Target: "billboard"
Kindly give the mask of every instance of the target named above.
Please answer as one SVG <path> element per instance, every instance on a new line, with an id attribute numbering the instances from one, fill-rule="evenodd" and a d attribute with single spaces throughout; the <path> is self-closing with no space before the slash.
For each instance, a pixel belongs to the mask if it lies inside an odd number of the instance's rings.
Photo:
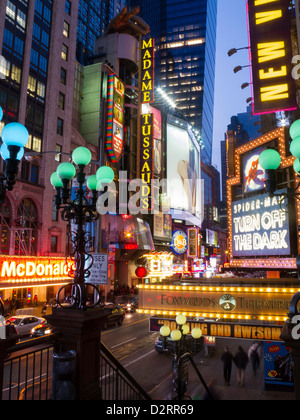
<path id="1" fill-rule="evenodd" d="M 264 194 L 237 201 L 232 203 L 232 252 L 234 257 L 241 257 L 291 255 L 291 250 L 289 212 L 282 210 L 286 208 L 286 199 L 283 200 L 280 207 L 280 202 L 283 197 L 277 196 L 270 198 L 269 194 Z M 286 193 L 286 189 L 278 190 L 278 195 Z"/>
<path id="2" fill-rule="evenodd" d="M 112 162 L 118 162 L 121 157 L 123 152 L 124 130 L 124 108 L 125 86 L 115 75 L 111 74 L 108 77 L 108 91 L 107 100 L 108 104 L 107 123 L 107 134 L 106 149 L 109 156 Z"/>
<path id="3" fill-rule="evenodd" d="M 246 154 L 242 157 L 243 177 L 243 193 L 249 193 L 261 190 L 265 188 L 265 184 L 266 176 L 265 170 L 260 166 L 259 161 L 259 157 L 262 152 L 267 148 L 265 147 L 260 147 Z"/>
<path id="4" fill-rule="evenodd" d="M 203 202 L 201 192 L 201 174 L 200 149 L 199 145 L 188 129 L 177 125 L 173 124 L 169 117 L 167 128 L 167 195 L 170 199 L 170 205 L 173 216 L 183 219 L 188 220 L 193 224 L 200 227 L 200 221 L 202 214 L 201 210 Z M 188 217 L 192 215 L 196 217 Z"/>
<path id="5" fill-rule="evenodd" d="M 254 114 L 272 113 L 272 112 L 297 109 L 295 81 L 292 77 L 292 58 L 291 27 L 289 9 L 290 0 L 247 0 L 249 16 L 249 34 L 252 70 L 252 86 L 253 92 L 252 96 L 254 100 L 253 109 Z"/>

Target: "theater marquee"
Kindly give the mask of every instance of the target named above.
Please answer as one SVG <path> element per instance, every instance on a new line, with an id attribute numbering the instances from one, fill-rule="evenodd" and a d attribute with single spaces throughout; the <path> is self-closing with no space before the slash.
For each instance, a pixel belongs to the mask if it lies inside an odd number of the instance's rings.
<path id="1" fill-rule="evenodd" d="M 292 77 L 292 56 L 291 29 L 289 11 L 289 0 L 247 0 L 249 16 L 249 28 L 251 56 L 254 108 L 254 114 L 270 113 L 282 110 L 292 110 L 297 109 L 295 81 Z"/>
<path id="2" fill-rule="evenodd" d="M 255 287 L 205 286 L 174 286 L 152 285 L 139 285 L 139 312 L 154 315 L 162 315 L 175 317 L 179 313 L 189 317 L 199 317 L 226 320 L 247 320 L 284 322 L 287 318 L 291 300 L 297 290 L 289 288 L 272 288 L 260 286 Z M 252 279 L 252 284 L 256 280 Z M 250 285 L 251 279 L 248 279 Z"/>

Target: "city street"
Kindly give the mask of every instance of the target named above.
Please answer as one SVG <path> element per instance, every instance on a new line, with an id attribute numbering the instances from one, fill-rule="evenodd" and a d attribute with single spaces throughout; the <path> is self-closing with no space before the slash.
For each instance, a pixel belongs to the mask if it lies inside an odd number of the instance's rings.
<path id="1" fill-rule="evenodd" d="M 103 332 L 102 341 L 120 361 L 129 372 L 154 400 L 169 400 L 173 399 L 172 370 L 171 354 L 166 353 L 157 353 L 154 348 L 154 342 L 158 334 L 149 332 L 148 316 L 136 314 L 127 314 L 123 326 L 117 329 L 117 327 Z M 207 384 L 212 387 L 219 399 L 224 400 L 294 400 L 294 392 L 282 392 L 276 389 L 269 391 L 264 390 L 263 361 L 261 361 L 261 369 L 254 378 L 250 365 L 246 372 L 246 385 L 244 389 L 236 385 L 236 370 L 233 366 L 232 375 L 232 387 L 224 387 L 223 370 L 221 355 L 226 344 L 234 355 L 239 345 L 243 346 L 246 351 L 252 344 L 251 340 L 217 339 L 217 348 L 214 354 L 206 358 L 203 349 L 195 358 L 196 364 Z M 205 393 L 204 389 L 192 367 L 189 368 L 190 381 L 188 389 L 188 395 L 193 398 L 203 397 Z"/>

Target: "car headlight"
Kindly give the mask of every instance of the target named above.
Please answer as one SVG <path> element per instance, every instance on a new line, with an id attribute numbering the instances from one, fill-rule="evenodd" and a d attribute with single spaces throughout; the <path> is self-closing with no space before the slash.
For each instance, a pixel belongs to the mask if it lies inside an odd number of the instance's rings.
<path id="1" fill-rule="evenodd" d="M 48 330 L 45 330 L 45 335 L 51 334 L 51 330 L 50 329 L 46 329 Z"/>

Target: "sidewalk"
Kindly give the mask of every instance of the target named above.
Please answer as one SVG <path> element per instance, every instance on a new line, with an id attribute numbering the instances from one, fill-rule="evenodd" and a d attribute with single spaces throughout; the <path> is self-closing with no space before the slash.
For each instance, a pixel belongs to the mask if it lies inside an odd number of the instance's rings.
<path id="1" fill-rule="evenodd" d="M 224 386 L 223 365 L 221 358 L 225 345 L 235 355 L 239 346 L 242 346 L 246 352 L 253 342 L 253 341 L 221 339 L 217 340 L 216 350 L 214 354 L 208 357 L 205 354 L 204 350 L 194 358 L 196 365 L 205 381 L 212 391 L 218 400 L 295 400 L 294 391 L 281 391 L 279 387 L 271 391 L 265 390 L 264 377 L 264 363 L 262 359 L 259 372 L 254 377 L 251 366 L 249 364 L 246 371 L 246 385 L 242 388 L 237 383 L 237 370 L 234 365 L 232 369 L 231 386 Z M 189 364 L 189 382 L 187 395 L 193 399 L 202 399 L 205 394 L 205 390 L 193 367 Z M 155 392 L 151 394 L 151 398 L 162 400 L 170 400 L 174 394 L 169 391 L 173 389 L 172 378 L 171 374 L 167 381 L 159 386 Z"/>
<path id="2" fill-rule="evenodd" d="M 264 362 L 262 359 L 259 372 L 254 377 L 250 363 L 246 371 L 246 385 L 242 388 L 237 383 L 237 369 L 233 365 L 231 380 L 231 386 L 224 386 L 223 365 L 220 358 L 226 345 L 233 355 L 235 355 L 239 346 L 242 346 L 246 352 L 252 343 L 251 341 L 221 339 L 217 339 L 217 344 L 215 353 L 211 357 L 206 357 L 203 352 L 195 358 L 199 370 L 204 379 L 210 387 L 211 384 L 213 390 L 220 400 L 295 400 L 294 393 L 286 390 L 281 392 L 280 388 L 275 388 L 271 391 L 265 390 L 264 377 Z M 199 385 L 199 379 L 195 376 L 194 369 L 190 366 L 190 381 L 189 392 L 192 397 L 198 395 L 203 396 L 203 386 Z"/>

